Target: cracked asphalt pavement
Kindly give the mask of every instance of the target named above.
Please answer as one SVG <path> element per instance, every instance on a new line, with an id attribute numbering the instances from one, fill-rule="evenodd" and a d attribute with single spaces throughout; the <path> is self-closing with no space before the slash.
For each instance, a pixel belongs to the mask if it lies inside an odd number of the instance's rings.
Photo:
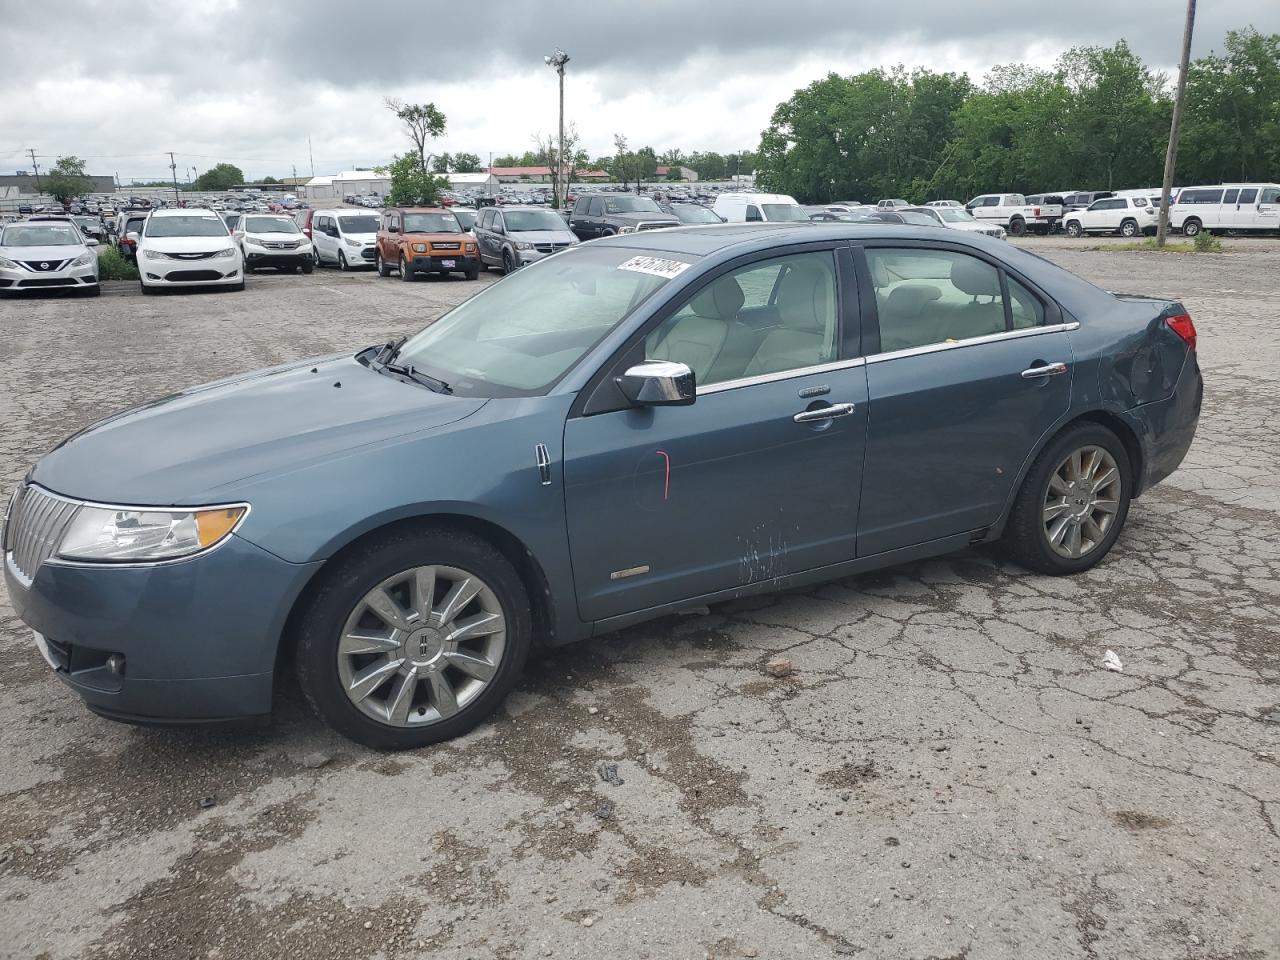
<path id="1" fill-rule="evenodd" d="M 1252 960 L 1280 957 L 1280 355 L 1280 241 L 1228 241 L 1224 255 L 1130 254 L 1092 243 L 1031 239 L 1024 244 L 1107 288 L 1181 297 L 1198 324 L 1207 395 L 1198 437 L 1183 468 L 1136 503 L 1118 546 L 1099 569 L 1068 579 L 1030 575 L 987 548 L 665 620 L 532 657 L 526 679 L 493 721 L 447 745 L 392 756 L 366 751 L 324 730 L 285 679 L 271 728 L 201 731 L 135 729 L 95 718 L 54 678 L 0 593 L 0 956 L 18 958 L 520 958 L 549 957 L 1186 958 Z M 33 299 L 0 302 L 0 478 L 6 491 L 47 447 L 101 415 L 215 376 L 383 340 L 414 329 L 481 285 L 459 280 L 410 284 L 324 271 L 309 277 L 253 277 L 245 293 L 140 298 L 134 285 L 113 285 L 99 300 Z M 791 675 L 774 678 L 764 667 L 777 654 L 792 659 Z M 1122 673 L 1102 668 L 1108 648 L 1123 661 Z"/>

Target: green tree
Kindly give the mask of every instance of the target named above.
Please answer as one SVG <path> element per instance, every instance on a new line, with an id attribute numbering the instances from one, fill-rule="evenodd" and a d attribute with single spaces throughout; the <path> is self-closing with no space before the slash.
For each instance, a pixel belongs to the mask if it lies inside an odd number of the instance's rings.
<path id="1" fill-rule="evenodd" d="M 450 170 L 452 162 L 452 156 L 447 152 L 434 156 L 431 165 L 432 171 L 438 174 L 447 174 Z"/>
<path id="2" fill-rule="evenodd" d="M 199 191 L 214 192 L 225 191 L 246 182 L 244 175 L 240 168 L 231 163 L 220 163 L 199 175 L 194 184 L 194 188 Z M 267 182 L 264 177 L 263 183 Z"/>
<path id="3" fill-rule="evenodd" d="M 273 176 L 269 175 L 261 178 L 260 182 L 265 185 L 270 184 L 279 184 L 282 182 Z"/>
<path id="4" fill-rule="evenodd" d="M 481 162 L 479 156 L 472 153 L 460 152 L 454 154 L 452 158 L 453 170 L 458 173 L 473 173 L 482 172 Z"/>
<path id="5" fill-rule="evenodd" d="M 1227 33 L 1223 54 L 1213 53 L 1194 62 L 1188 74 L 1185 111 L 1179 164 L 1182 182 L 1252 181 L 1273 178 L 1280 169 L 1280 34 L 1264 35 L 1251 28 Z"/>
<path id="6" fill-rule="evenodd" d="M 389 166 L 376 168 L 378 173 L 390 176 L 391 183 L 387 198 L 388 204 L 412 206 L 419 205 L 430 206 L 438 203 L 440 190 L 448 186 L 448 180 L 422 168 L 419 156 L 414 152 L 394 157 Z"/>
<path id="7" fill-rule="evenodd" d="M 437 109 L 433 103 L 419 104 L 407 104 L 395 98 L 386 97 L 383 104 L 400 120 L 406 133 L 412 141 L 419 168 L 424 173 L 428 171 L 432 157 L 427 148 L 428 144 L 443 134 L 446 128 L 446 119 L 444 114 Z"/>
<path id="8" fill-rule="evenodd" d="M 91 191 L 93 187 L 93 181 L 85 174 L 85 162 L 74 156 L 59 157 L 52 170 L 45 175 L 41 185 L 44 191 L 53 196 L 55 200 L 64 204 Z"/>

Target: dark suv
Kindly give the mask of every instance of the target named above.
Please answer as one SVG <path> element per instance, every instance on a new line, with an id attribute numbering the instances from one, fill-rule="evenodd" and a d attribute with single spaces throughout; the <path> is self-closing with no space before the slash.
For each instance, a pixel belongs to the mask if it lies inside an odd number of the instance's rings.
<path id="1" fill-rule="evenodd" d="M 569 220 L 569 227 L 577 237 L 583 240 L 653 229 L 681 226 L 680 220 L 669 213 L 664 213 L 653 198 L 629 194 L 588 194 L 577 196 Z"/>

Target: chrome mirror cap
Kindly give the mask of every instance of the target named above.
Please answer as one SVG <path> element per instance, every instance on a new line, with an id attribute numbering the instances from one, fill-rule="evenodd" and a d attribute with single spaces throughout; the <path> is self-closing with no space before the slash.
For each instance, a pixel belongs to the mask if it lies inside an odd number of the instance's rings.
<path id="1" fill-rule="evenodd" d="M 638 406 L 687 405 L 694 403 L 696 396 L 695 376 L 687 364 L 670 361 L 647 361 L 630 367 L 617 381 L 620 389 L 630 402 Z"/>

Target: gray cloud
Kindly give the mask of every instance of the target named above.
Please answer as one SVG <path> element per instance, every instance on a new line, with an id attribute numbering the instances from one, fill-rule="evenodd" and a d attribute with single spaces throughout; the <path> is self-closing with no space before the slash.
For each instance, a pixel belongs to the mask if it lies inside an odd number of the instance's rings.
<path id="1" fill-rule="evenodd" d="M 53 31 L 39 5 L 6 3 L 0 41 L 0 94 L 8 115 L 0 130 L 0 170 L 14 166 L 26 145 L 48 153 L 74 152 L 137 167 L 139 176 L 167 172 L 160 150 L 182 150 L 181 163 L 203 168 L 215 161 L 196 155 L 244 159 L 246 170 L 280 175 L 296 162 L 306 172 L 306 133 L 312 133 L 319 173 L 382 159 L 403 145 L 380 100 L 386 94 L 437 101 L 451 121 L 444 149 L 523 151 L 535 130 L 551 130 L 554 78 L 540 61 L 557 44 L 570 52 L 570 111 L 592 152 L 607 152 L 615 129 L 658 147 L 730 149 L 754 145 L 772 107 L 799 85 L 830 70 L 844 73 L 893 62 L 968 71 L 978 80 L 993 63 L 1049 59 L 1070 46 L 1113 43 L 1122 36 L 1154 68 L 1172 69 L 1182 30 L 1181 4 L 1167 0 L 1079 0 L 1071 5 L 1023 0 L 910 0 L 896 4 L 795 0 L 782 4 L 742 0 L 731 4 L 650 0 L 643 4 L 598 0 L 584 4 L 500 0 L 438 9 L 420 1 L 360 5 L 349 0 L 267 0 L 109 3 L 102 0 L 61 0 L 58 21 L 69 29 Z M 1280 3 L 1222 0 L 1199 6 L 1195 54 L 1220 46 L 1226 30 L 1250 25 L 1280 33 Z"/>

